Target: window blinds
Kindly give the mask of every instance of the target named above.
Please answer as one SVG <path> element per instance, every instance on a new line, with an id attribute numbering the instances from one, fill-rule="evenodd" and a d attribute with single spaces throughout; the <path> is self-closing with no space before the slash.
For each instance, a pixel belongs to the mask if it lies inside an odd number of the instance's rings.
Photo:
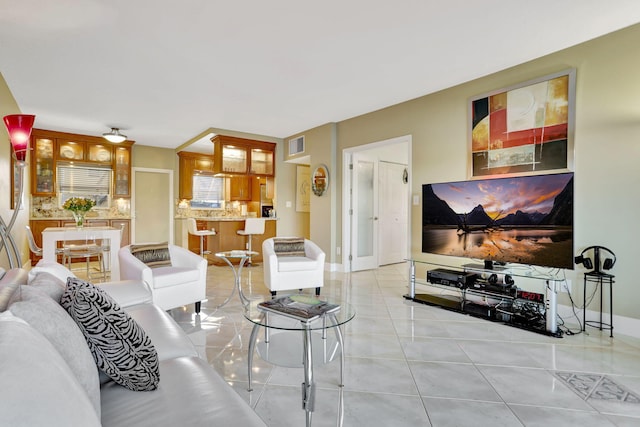
<path id="1" fill-rule="evenodd" d="M 58 189 L 60 193 L 71 193 L 80 195 L 110 196 L 112 170 L 103 168 L 89 167 L 71 165 L 67 166 L 59 165 L 57 176 Z"/>
<path id="2" fill-rule="evenodd" d="M 192 194 L 193 198 L 191 202 L 191 207 L 204 207 L 215 208 L 222 207 L 222 202 L 224 199 L 224 178 L 209 175 L 195 174 L 193 176 Z"/>

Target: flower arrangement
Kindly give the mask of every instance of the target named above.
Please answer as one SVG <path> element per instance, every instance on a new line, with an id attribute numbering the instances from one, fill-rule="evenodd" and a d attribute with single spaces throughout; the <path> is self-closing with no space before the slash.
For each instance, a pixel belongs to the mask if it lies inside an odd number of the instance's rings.
<path id="1" fill-rule="evenodd" d="M 71 211 L 73 215 L 77 227 L 83 227 L 85 220 L 85 214 L 95 206 L 95 201 L 88 198 L 73 197 L 66 200 L 62 207 L 63 209 Z"/>
<path id="2" fill-rule="evenodd" d="M 95 206 L 95 201 L 88 198 L 74 197 L 67 199 L 63 205 L 63 209 L 68 210 L 74 212 L 87 212 Z"/>

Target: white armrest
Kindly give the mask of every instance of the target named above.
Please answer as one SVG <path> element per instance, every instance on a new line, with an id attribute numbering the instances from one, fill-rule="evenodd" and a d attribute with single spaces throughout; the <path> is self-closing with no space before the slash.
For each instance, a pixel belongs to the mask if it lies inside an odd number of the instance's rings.
<path id="1" fill-rule="evenodd" d="M 120 281 L 108 282 L 97 285 L 110 295 L 120 306 L 124 308 L 135 305 L 152 302 L 152 294 L 148 285 L 142 281 L 134 280 L 124 280 Z"/>

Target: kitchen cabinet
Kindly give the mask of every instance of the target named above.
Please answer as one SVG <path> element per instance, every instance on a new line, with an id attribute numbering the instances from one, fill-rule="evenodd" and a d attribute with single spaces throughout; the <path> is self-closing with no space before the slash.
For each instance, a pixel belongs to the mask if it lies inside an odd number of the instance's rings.
<path id="1" fill-rule="evenodd" d="M 192 188 L 193 182 L 193 175 L 196 171 L 207 173 L 213 173 L 214 167 L 214 157 L 210 155 L 188 152 L 178 152 L 179 160 L 179 199 L 183 200 L 184 199 L 191 200 L 193 197 L 193 192 Z"/>
<path id="2" fill-rule="evenodd" d="M 42 231 L 49 227 L 63 227 L 74 224 L 74 220 L 70 218 L 68 219 L 62 219 L 30 220 L 29 223 L 31 229 L 36 243 L 39 247 L 42 247 Z M 130 243 L 130 219 L 125 219 L 88 218 L 86 227 L 97 226 L 110 226 L 120 228 L 122 223 L 125 225 L 121 239 L 121 247 Z M 32 265 L 34 265 L 42 258 L 31 253 L 30 252 L 30 257 Z M 59 242 L 60 247 L 63 242 Z"/>
<path id="3" fill-rule="evenodd" d="M 31 137 L 33 150 L 30 169 L 31 175 L 31 194 L 35 196 L 56 196 L 56 176 L 58 163 L 66 164 L 75 163 L 109 166 L 113 171 L 112 186 L 112 197 L 117 198 L 130 197 L 131 155 L 131 147 L 134 141 L 128 141 L 118 144 L 107 143 L 104 138 L 38 129 L 34 129 Z"/>
<path id="4" fill-rule="evenodd" d="M 38 196 L 51 196 L 55 195 L 55 173 L 54 152 L 55 148 L 54 139 L 41 136 L 35 130 L 32 134 L 33 147 L 31 163 L 31 194 Z"/>
<path id="5" fill-rule="evenodd" d="M 217 135 L 212 138 L 214 146 L 214 159 L 213 172 L 237 175 L 242 174 L 268 176 L 275 176 L 275 150 L 276 144 L 267 142 L 227 136 L 221 135 Z"/>
<path id="6" fill-rule="evenodd" d="M 229 178 L 229 201 L 252 201 L 252 177 L 248 176 L 244 176 L 233 176 Z"/>
<path id="7" fill-rule="evenodd" d="M 114 180 L 113 195 L 114 198 L 129 198 L 131 195 L 131 146 L 117 146 L 114 150 L 113 167 Z"/>

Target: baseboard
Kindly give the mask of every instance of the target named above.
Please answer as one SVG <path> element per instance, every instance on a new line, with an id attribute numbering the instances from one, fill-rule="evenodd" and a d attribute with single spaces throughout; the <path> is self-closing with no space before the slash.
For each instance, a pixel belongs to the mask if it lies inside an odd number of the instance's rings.
<path id="1" fill-rule="evenodd" d="M 640 319 L 631 318 L 613 314 L 614 337 L 618 334 L 625 335 L 636 338 L 640 338 Z M 577 324 L 577 320 L 571 307 L 569 306 L 558 304 L 557 308 L 558 314 L 569 323 L 573 324 Z M 587 321 L 592 320 L 599 320 L 600 312 L 588 309 L 586 312 L 586 317 Z M 608 324 L 610 321 L 609 313 L 603 313 L 603 322 Z M 575 309 L 576 313 L 579 317 L 580 324 L 582 320 L 583 313 L 582 309 Z M 594 330 L 594 328 L 587 326 L 587 332 L 589 329 Z"/>

